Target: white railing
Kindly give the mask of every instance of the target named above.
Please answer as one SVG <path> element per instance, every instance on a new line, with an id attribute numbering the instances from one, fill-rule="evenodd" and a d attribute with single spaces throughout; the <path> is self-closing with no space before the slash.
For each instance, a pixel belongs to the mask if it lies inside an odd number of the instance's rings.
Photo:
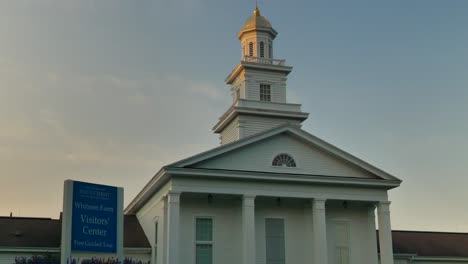
<path id="1" fill-rule="evenodd" d="M 255 63 L 273 65 L 285 65 L 285 62 L 287 62 L 283 59 L 275 59 L 260 57 L 248 56 L 244 56 L 244 57 L 243 61 L 247 62 L 251 62 Z"/>

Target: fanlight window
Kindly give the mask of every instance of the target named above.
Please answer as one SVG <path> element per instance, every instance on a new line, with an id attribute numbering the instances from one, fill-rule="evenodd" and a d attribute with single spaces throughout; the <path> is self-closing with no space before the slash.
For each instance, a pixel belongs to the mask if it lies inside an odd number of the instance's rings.
<path id="1" fill-rule="evenodd" d="M 296 167 L 296 164 L 294 160 L 290 155 L 284 153 L 280 153 L 282 154 L 279 154 L 274 158 L 272 162 L 272 166 L 285 167 Z"/>

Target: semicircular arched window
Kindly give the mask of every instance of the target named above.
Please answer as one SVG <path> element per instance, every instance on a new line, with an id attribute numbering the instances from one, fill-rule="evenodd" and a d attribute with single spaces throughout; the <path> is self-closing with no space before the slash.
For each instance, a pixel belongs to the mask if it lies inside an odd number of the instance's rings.
<path id="1" fill-rule="evenodd" d="M 280 153 L 282 154 L 279 154 L 274 158 L 272 162 L 272 166 L 283 167 L 296 167 L 296 163 L 293 158 L 289 155 L 284 153 Z"/>

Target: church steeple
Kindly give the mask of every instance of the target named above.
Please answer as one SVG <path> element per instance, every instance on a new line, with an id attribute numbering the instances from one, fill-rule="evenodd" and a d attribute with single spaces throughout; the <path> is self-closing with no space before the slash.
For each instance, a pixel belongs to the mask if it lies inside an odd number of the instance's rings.
<path id="1" fill-rule="evenodd" d="M 285 123 L 291 123 L 299 126 L 309 115 L 301 111 L 301 105 L 287 103 L 286 96 L 286 84 L 287 76 L 293 68 L 286 65 L 285 59 L 275 59 L 273 55 L 273 42 L 278 33 L 267 19 L 261 15 L 257 5 L 252 14 L 244 23 L 237 35 L 241 43 L 241 61 L 226 78 L 226 83 L 231 86 L 233 104 L 221 118 L 212 130 L 220 135 L 221 144 L 225 144 Z"/>

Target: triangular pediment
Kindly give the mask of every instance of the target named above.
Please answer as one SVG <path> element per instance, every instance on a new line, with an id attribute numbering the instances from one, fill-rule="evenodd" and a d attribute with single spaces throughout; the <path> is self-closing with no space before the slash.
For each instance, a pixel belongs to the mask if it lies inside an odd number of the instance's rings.
<path id="1" fill-rule="evenodd" d="M 167 166 L 171 167 L 241 171 L 266 172 L 288 174 L 295 174 L 359 178 L 391 180 L 399 180 L 393 176 L 347 153 L 293 125 L 284 125 L 258 134 L 214 149 Z M 293 157 L 297 167 L 283 167 L 273 166 L 272 162 L 276 155 L 281 153 L 285 153 Z"/>

